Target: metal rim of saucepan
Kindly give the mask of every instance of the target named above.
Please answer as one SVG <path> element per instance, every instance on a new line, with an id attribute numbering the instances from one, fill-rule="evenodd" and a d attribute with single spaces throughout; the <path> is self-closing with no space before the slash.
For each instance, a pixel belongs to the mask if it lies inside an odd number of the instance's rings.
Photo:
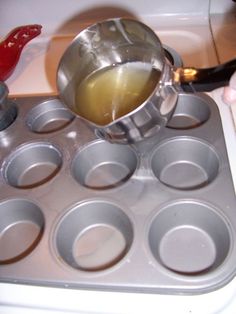
<path id="1" fill-rule="evenodd" d="M 159 96 L 162 89 L 163 89 L 162 82 L 165 80 L 166 72 L 165 70 L 167 61 L 166 56 L 166 52 L 161 42 L 158 37 L 154 32 L 154 31 L 144 24 L 142 22 L 130 19 L 125 19 L 109 19 L 92 25 L 80 32 L 73 40 L 69 46 L 64 53 L 59 63 L 57 71 L 57 85 L 59 93 L 59 96 L 67 107 L 74 113 L 83 120 L 90 125 L 92 129 L 98 130 L 97 134 L 100 137 L 110 140 L 109 136 L 105 136 L 109 133 L 109 127 L 115 127 L 121 123 L 126 119 L 132 118 L 135 114 L 144 108 L 149 100 L 156 95 Z M 119 118 L 105 125 L 99 125 L 82 117 L 75 112 L 72 105 L 65 100 L 63 93 L 66 87 L 66 83 L 71 79 L 68 67 L 67 67 L 66 63 L 68 58 L 72 52 L 71 51 L 77 47 L 81 42 L 88 40 L 88 34 L 96 32 L 97 28 L 102 27 L 100 26 L 109 23 L 122 23 L 125 27 L 129 27 L 129 23 L 135 30 L 135 26 L 136 27 L 140 28 L 145 35 L 150 37 L 149 41 L 151 41 L 154 56 L 153 59 L 153 68 L 158 66 L 161 73 L 161 78 L 157 82 L 156 86 L 153 91 L 146 100 L 135 109 Z M 118 137 L 119 139 L 113 139 L 113 141 L 123 142 L 123 139 Z M 175 105 L 171 105 L 171 111 Z M 161 123 L 166 123 L 166 119 Z M 155 110 L 160 111 L 159 108 Z M 163 115 L 158 113 L 161 117 Z M 68 66 L 71 67 L 71 64 Z"/>

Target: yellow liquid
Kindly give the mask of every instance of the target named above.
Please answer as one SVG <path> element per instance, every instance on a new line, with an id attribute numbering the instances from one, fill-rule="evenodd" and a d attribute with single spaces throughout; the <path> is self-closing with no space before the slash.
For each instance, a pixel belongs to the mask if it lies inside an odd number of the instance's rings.
<path id="1" fill-rule="evenodd" d="M 75 108 L 76 113 L 90 121 L 100 125 L 105 125 L 132 111 L 143 103 L 150 95 L 152 93 L 160 78 L 160 71 L 152 69 L 151 65 L 140 62 L 133 62 L 105 68 L 94 72 L 79 84 L 76 91 Z"/>

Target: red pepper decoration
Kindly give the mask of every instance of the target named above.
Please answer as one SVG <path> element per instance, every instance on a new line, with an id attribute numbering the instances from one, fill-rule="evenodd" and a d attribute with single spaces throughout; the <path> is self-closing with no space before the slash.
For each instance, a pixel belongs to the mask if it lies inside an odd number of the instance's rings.
<path id="1" fill-rule="evenodd" d="M 11 31 L 4 40 L 0 42 L 0 81 L 4 81 L 11 75 L 15 68 L 17 64 L 21 54 L 23 47 L 31 40 L 40 34 L 42 26 L 37 24 L 32 25 L 27 25 L 18 27 Z"/>

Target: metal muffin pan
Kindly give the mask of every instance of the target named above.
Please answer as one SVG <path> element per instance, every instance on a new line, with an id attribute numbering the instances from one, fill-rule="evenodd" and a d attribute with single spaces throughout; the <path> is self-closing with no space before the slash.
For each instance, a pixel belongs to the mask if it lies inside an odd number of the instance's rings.
<path id="1" fill-rule="evenodd" d="M 17 117 L 9 127 L 0 133 L 0 281 L 7 282 L 115 291 L 134 291 L 175 294 L 199 294 L 220 288 L 231 280 L 236 274 L 236 200 L 219 112 L 216 103 L 206 94 L 183 94 L 179 98 L 176 110 L 169 124 L 161 133 L 133 146 L 113 144 L 98 139 L 81 120 L 71 115 L 56 96 L 25 97 L 12 99 L 17 107 Z"/>

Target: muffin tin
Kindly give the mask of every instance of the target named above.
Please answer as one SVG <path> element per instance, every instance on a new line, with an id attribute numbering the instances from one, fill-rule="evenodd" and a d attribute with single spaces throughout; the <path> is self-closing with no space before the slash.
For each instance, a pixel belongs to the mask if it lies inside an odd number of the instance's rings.
<path id="1" fill-rule="evenodd" d="M 0 186 L 0 281 L 6 282 L 90 289 L 149 292 L 175 294 L 196 294 L 214 290 L 226 284 L 236 275 L 236 201 L 218 107 L 210 97 L 202 93 L 190 94 L 181 93 L 173 116 L 167 127 L 157 135 L 133 146 L 113 144 L 97 139 L 90 129 L 79 118 L 75 118 L 63 105 L 56 96 L 25 97 L 12 99 L 17 109 L 16 120 L 0 134 L 0 165 L 1 169 Z"/>

